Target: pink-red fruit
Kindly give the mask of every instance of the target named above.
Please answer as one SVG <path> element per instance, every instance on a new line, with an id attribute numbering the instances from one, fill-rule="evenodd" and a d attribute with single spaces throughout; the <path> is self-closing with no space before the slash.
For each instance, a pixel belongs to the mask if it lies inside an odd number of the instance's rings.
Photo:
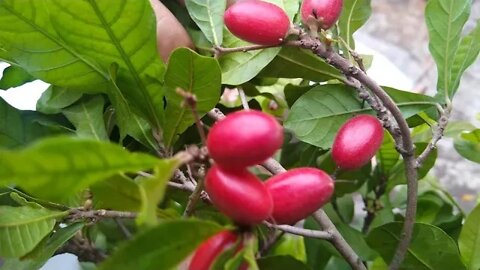
<path id="1" fill-rule="evenodd" d="M 369 115 L 359 115 L 349 120 L 341 127 L 336 136 L 332 148 L 332 157 L 337 166 L 343 169 L 350 170 L 357 169 L 368 163 L 376 153 L 382 144 L 384 134 L 382 126 L 378 119 Z"/>
<path id="2" fill-rule="evenodd" d="M 211 237 L 205 241 L 197 248 L 191 261 L 189 265 L 189 270 L 209 270 L 213 265 L 216 259 L 225 251 L 232 247 L 236 244 L 238 240 L 238 235 L 230 231 L 225 230 Z"/>
<path id="3" fill-rule="evenodd" d="M 290 26 L 290 21 L 285 11 L 276 5 L 271 3 L 258 0 L 242 0 L 244 1 L 239 1 L 228 8 L 224 15 L 224 23 L 231 33 L 241 39 L 253 43 L 263 45 L 276 45 L 281 43 L 286 36 Z"/>
<path id="4" fill-rule="evenodd" d="M 244 225 L 250 225 L 257 224 L 266 219 L 271 215 L 273 208 L 273 204 L 271 196 L 262 182 L 254 175 L 246 170 L 226 171 L 215 165 L 209 169 L 206 177 L 205 188 L 214 206 L 227 216 L 231 218 L 238 223 Z"/>
<path id="5" fill-rule="evenodd" d="M 293 224 L 307 217 L 317 210 L 329 201 L 334 191 L 334 185 L 333 181 L 328 174 L 321 170 L 313 168 L 296 168 L 280 174 L 275 175 L 265 182 L 265 186 L 271 195 L 273 200 L 274 208 L 272 215 L 273 222 L 280 224 Z"/>
<path id="6" fill-rule="evenodd" d="M 301 7 L 301 13 L 303 24 L 307 25 L 310 23 L 309 18 L 310 16 L 314 22 L 316 22 L 318 27 L 324 29 L 328 29 L 332 27 L 336 22 L 340 16 L 342 9 L 343 4 L 343 0 L 304 0 Z"/>
<path id="7" fill-rule="evenodd" d="M 281 146 L 283 142 L 283 133 L 281 125 L 271 116 L 259 111 L 249 110 L 247 111 L 240 111 L 227 115 L 227 117 L 215 123 L 208 134 L 207 143 L 209 154 L 220 167 L 230 169 L 240 169 L 261 163 L 273 155 Z"/>

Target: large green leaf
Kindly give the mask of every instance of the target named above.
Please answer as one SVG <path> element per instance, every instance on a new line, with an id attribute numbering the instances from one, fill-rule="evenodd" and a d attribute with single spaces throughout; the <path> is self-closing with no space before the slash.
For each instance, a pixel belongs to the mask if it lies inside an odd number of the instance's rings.
<path id="1" fill-rule="evenodd" d="M 0 79 L 0 89 L 6 90 L 13 87 L 17 87 L 34 80 L 34 78 L 22 68 L 18 66 L 13 66 L 13 65 L 6 68 L 5 69 L 1 78 Z"/>
<path id="2" fill-rule="evenodd" d="M 37 270 L 41 268 L 55 253 L 61 246 L 83 228 L 85 224 L 81 223 L 75 223 L 66 227 L 56 230 L 50 238 L 46 238 L 35 247 L 34 250 L 21 259 L 15 258 L 10 258 L 6 260 L 0 270 Z"/>
<path id="3" fill-rule="evenodd" d="M 153 225 L 157 224 L 157 206 L 163 198 L 167 184 L 169 180 L 172 177 L 174 170 L 182 164 L 176 159 L 171 159 L 169 160 L 162 160 L 154 169 L 154 176 L 151 178 L 147 178 L 140 182 L 140 192 L 142 200 L 141 210 L 137 219 L 137 223 L 142 224 Z"/>
<path id="4" fill-rule="evenodd" d="M 176 88 L 180 88 L 187 92 L 194 94 L 197 100 L 196 105 L 196 110 L 200 117 L 204 115 L 213 108 L 218 102 L 220 98 L 221 84 L 221 71 L 217 61 L 213 58 L 201 56 L 189 49 L 183 48 L 179 48 L 171 54 L 166 73 L 165 78 L 167 105 L 165 113 L 164 142 L 167 146 L 171 146 L 175 141 L 178 135 L 182 133 L 191 125 L 195 122 L 191 109 L 187 106 L 182 106 L 184 98 L 176 92 Z"/>
<path id="5" fill-rule="evenodd" d="M 190 16 L 192 18 L 202 31 L 207 39 L 213 44 L 217 46 L 221 45 L 223 41 L 223 14 L 225 10 L 226 6 L 226 0 L 186 0 L 185 3 Z"/>
<path id="6" fill-rule="evenodd" d="M 36 105 L 36 110 L 43 113 L 48 114 L 53 114 L 60 113 L 62 109 L 72 104 L 82 97 L 82 93 L 78 91 L 72 91 L 66 88 L 55 86 L 50 86 L 41 96 Z"/>
<path id="7" fill-rule="evenodd" d="M 5 257 L 20 257 L 33 250 L 40 241 L 51 232 L 56 222 L 56 218 L 63 216 L 66 213 L 53 211 L 43 208 L 35 208 L 24 206 L 20 207 L 4 206 L 0 206 L 0 256 Z"/>
<path id="8" fill-rule="evenodd" d="M 30 111 L 21 111 L 16 109 L 11 106 L 0 97 L 0 148 L 12 148 L 25 145 L 37 139 L 59 133 L 61 132 L 53 128 L 41 125 L 36 121 L 40 116 L 38 113 Z"/>
<path id="9" fill-rule="evenodd" d="M 298 78 L 302 78 L 319 82 L 334 79 L 343 79 L 344 77 L 339 71 L 326 63 L 319 57 L 313 54 L 312 52 L 302 49 L 290 47 L 283 47 L 273 61 L 260 72 L 259 76 L 266 77 Z"/>
<path id="10" fill-rule="evenodd" d="M 134 181 L 125 175 L 119 174 L 108 178 L 91 186 L 90 189 L 93 195 L 96 209 L 110 209 L 124 211 L 139 211 L 142 203 L 139 185 Z"/>
<path id="11" fill-rule="evenodd" d="M 469 215 L 466 220 L 464 224 L 458 241 L 460 252 L 467 266 L 467 270 L 475 270 L 480 269 L 480 210 L 480 205 L 477 206 Z"/>
<path id="12" fill-rule="evenodd" d="M 430 38 L 429 47 L 431 53 L 437 65 L 438 77 L 437 88 L 439 97 L 444 98 L 452 98 L 454 91 L 453 85 L 454 83 L 452 76 L 452 66 L 454 65 L 457 51 L 459 46 L 462 29 L 470 14 L 471 0 L 429 0 L 425 10 L 425 16 Z"/>
<path id="13" fill-rule="evenodd" d="M 291 269 L 300 270 L 309 270 L 310 268 L 301 261 L 298 260 L 290 256 L 271 256 L 267 257 L 263 257 L 257 261 L 259 269 L 262 270 L 293 270 Z"/>
<path id="14" fill-rule="evenodd" d="M 204 221 L 192 220 L 175 220 L 173 221 L 165 221 L 158 225 L 139 234 L 132 240 L 122 246 L 100 266 L 100 270 L 132 270 L 130 269 L 143 270 L 172 269 L 190 254 L 201 242 L 221 229 L 221 227 L 213 223 Z"/>
<path id="15" fill-rule="evenodd" d="M 384 139 L 380 148 L 376 156 L 380 166 L 381 170 L 384 175 L 388 175 L 390 171 L 398 161 L 400 154 L 396 151 L 395 147 L 395 143 L 393 137 L 387 132 L 385 132 L 385 134 Z"/>
<path id="16" fill-rule="evenodd" d="M 454 142 L 454 146 L 458 153 L 468 160 L 478 163 L 480 163 L 480 129 L 475 129 L 473 131 L 461 134 L 460 136 L 456 138 Z"/>
<path id="17" fill-rule="evenodd" d="M 134 172 L 152 168 L 161 161 L 151 155 L 136 153 L 130 153 L 120 146 L 104 142 L 66 137 L 45 139 L 21 151 L 0 151 L 0 184 L 8 184 L 12 183 L 20 186 L 32 193 L 41 197 L 53 200 L 59 200 L 66 199 L 94 183 L 116 174 L 124 172 Z"/>
<path id="18" fill-rule="evenodd" d="M 35 77 L 56 85 L 91 91 L 97 91 L 105 81 L 106 75 L 93 60 L 85 58 L 82 54 L 74 50 L 61 39 L 55 32 L 49 20 L 49 16 L 47 6 L 43 1 L 31 1 L 27 4 L 22 0 L 5 0 L 0 2 L 0 42 L 10 57 L 29 73 Z M 81 14 L 77 10 L 74 14 Z"/>
<path id="19" fill-rule="evenodd" d="M 330 84 L 315 87 L 298 99 L 292 107 L 289 115 L 285 123 L 285 127 L 293 131 L 300 140 L 324 148 L 330 148 L 333 141 L 334 137 L 341 125 L 353 116 L 360 114 L 372 114 L 373 112 L 368 106 L 362 108 L 362 104 L 356 96 L 356 91 L 343 85 L 335 85 Z M 405 118 L 435 106 L 435 102 L 433 98 L 423 95 L 385 88 L 387 92 L 394 100 L 401 110 Z"/>
<path id="20" fill-rule="evenodd" d="M 353 33 L 359 29 L 369 18 L 371 14 L 371 5 L 370 0 L 345 0 L 343 3 L 342 13 L 339 19 L 338 23 L 338 27 L 339 35 L 347 44 L 348 48 L 355 50 L 355 44 L 353 38 Z"/>
<path id="21" fill-rule="evenodd" d="M 452 96 L 454 95 L 459 86 L 461 78 L 466 69 L 476 60 L 480 52 L 480 19 L 476 26 L 467 36 L 463 37 L 461 41 L 453 63 L 452 70 L 451 81 L 452 79 L 451 88 L 450 92 Z"/>
<path id="22" fill-rule="evenodd" d="M 102 96 L 95 96 L 89 99 L 85 98 L 75 105 L 62 110 L 63 113 L 75 127 L 77 136 L 83 138 L 89 138 L 99 140 L 108 140 L 108 137 L 103 116 L 104 106 L 105 102 Z"/>
<path id="23" fill-rule="evenodd" d="M 119 64 L 118 81 L 121 89 L 124 94 L 133 105 L 135 110 L 139 112 L 155 127 L 159 129 L 164 107 L 157 103 L 158 97 L 163 95 L 161 82 L 157 79 L 162 77 L 164 69 L 163 64 L 158 56 L 156 41 L 156 20 L 149 2 L 145 0 L 131 1 L 126 0 L 116 1 L 115 6 L 109 1 L 98 0 L 66 2 L 62 0 L 46 0 L 51 17 L 52 23 L 56 31 L 66 43 L 87 58 L 95 60 L 103 71 L 108 71 L 112 63 Z"/>
<path id="24" fill-rule="evenodd" d="M 400 268 L 401 269 L 414 269 L 447 270 L 456 269 L 460 270 L 465 268 L 460 259 L 458 248 L 454 240 L 443 231 L 437 227 L 428 224 L 416 223 L 414 229 L 411 243 L 406 256 Z M 370 246 L 380 253 L 382 257 L 386 262 L 390 262 L 398 245 L 402 229 L 402 223 L 394 222 L 373 229 L 369 234 L 367 240 Z"/>

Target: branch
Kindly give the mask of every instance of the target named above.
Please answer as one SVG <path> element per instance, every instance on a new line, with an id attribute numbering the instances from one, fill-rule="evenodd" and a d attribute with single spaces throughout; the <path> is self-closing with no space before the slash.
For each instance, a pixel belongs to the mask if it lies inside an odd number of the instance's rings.
<path id="1" fill-rule="evenodd" d="M 231 48 L 226 48 L 217 46 L 213 48 L 213 52 L 216 58 L 217 58 L 225 54 L 237 52 L 245 52 L 255 50 L 265 49 L 268 48 L 279 47 L 282 45 L 280 44 L 276 45 L 251 45 L 239 47 Z"/>
<path id="2" fill-rule="evenodd" d="M 197 185 L 191 195 L 189 196 L 186 208 L 183 215 L 188 217 L 192 215 L 195 207 L 198 201 L 201 197 L 202 193 L 204 189 L 204 176 L 203 176 L 198 180 Z"/>
<path id="3" fill-rule="evenodd" d="M 416 168 L 417 168 L 421 167 L 431 152 L 435 149 L 438 142 L 443 136 L 445 129 L 448 124 L 451 111 L 451 107 L 448 107 L 444 109 L 440 107 L 439 109 L 440 115 L 440 119 L 439 117 L 438 124 L 434 127 L 433 128 L 433 133 L 432 138 L 430 142 L 427 146 L 425 150 L 417 157 L 416 162 Z"/>
<path id="4" fill-rule="evenodd" d="M 315 238 L 326 240 L 330 240 L 333 239 L 333 236 L 330 232 L 326 231 L 313 230 L 309 229 L 305 229 L 288 225 L 277 225 L 267 222 L 263 222 L 263 224 L 270 228 L 272 228 L 280 230 L 288 233 L 306 237 Z"/>
<path id="5" fill-rule="evenodd" d="M 355 252 L 348 244 L 336 228 L 333 223 L 329 218 L 324 211 L 320 209 L 312 215 L 313 217 L 322 228 L 325 231 L 330 233 L 331 237 L 330 241 L 335 247 L 339 252 L 346 260 L 354 270 L 365 270 L 367 269 L 360 258 Z"/>
<path id="6" fill-rule="evenodd" d="M 109 210 L 102 209 L 98 210 L 86 210 L 79 208 L 70 210 L 67 219 L 72 222 L 82 220 L 90 220 L 91 222 L 95 222 L 102 219 L 106 218 L 119 219 L 133 219 L 137 217 L 139 213 L 133 212 L 129 212 Z"/>

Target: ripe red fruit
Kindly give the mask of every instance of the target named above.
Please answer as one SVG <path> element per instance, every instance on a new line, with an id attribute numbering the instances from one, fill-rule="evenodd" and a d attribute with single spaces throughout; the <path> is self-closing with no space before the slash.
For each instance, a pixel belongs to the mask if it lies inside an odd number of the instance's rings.
<path id="1" fill-rule="evenodd" d="M 273 209 L 273 205 L 271 196 L 261 181 L 257 177 L 246 170 L 232 171 L 225 171 L 215 165 L 206 174 L 205 188 L 214 206 L 218 208 L 223 213 L 231 218 L 238 223 L 244 225 L 251 225 L 259 223 L 269 217 Z"/>
<path id="2" fill-rule="evenodd" d="M 336 22 L 340 16 L 342 9 L 343 4 L 343 0 L 304 0 L 301 7 L 301 12 L 302 20 L 304 24 L 308 24 L 308 19 L 311 15 L 316 19 L 320 28 L 324 29 L 328 29 L 332 27 Z"/>
<path id="3" fill-rule="evenodd" d="M 265 186 L 272 196 L 274 207 L 272 218 L 277 224 L 293 224 L 305 218 L 317 210 L 330 200 L 334 190 L 334 185 L 333 181 L 328 174 L 321 170 L 313 168 L 297 168 L 274 176 L 265 182 Z"/>
<path id="4" fill-rule="evenodd" d="M 281 146 L 283 142 L 283 133 L 281 125 L 271 116 L 260 111 L 249 110 L 245 111 L 240 111 L 230 114 L 225 118 L 215 123 L 208 134 L 207 145 L 210 155 L 220 167 L 230 169 L 243 169 L 246 167 L 261 163 L 273 155 Z"/>
<path id="5" fill-rule="evenodd" d="M 290 27 L 290 20 L 285 11 L 276 5 L 271 3 L 258 0 L 245 0 L 243 1 L 239 1 L 228 8 L 224 15 L 224 21 L 226 26 L 232 34 L 243 40 L 253 43 L 263 45 L 276 45 L 281 43 L 284 38 L 285 38 Z"/>
<path id="6" fill-rule="evenodd" d="M 211 237 L 205 241 L 197 248 L 191 261 L 189 265 L 189 270 L 209 270 L 213 265 L 215 261 L 223 252 L 232 247 L 236 244 L 238 240 L 238 235 L 230 231 L 225 230 Z"/>
<path id="7" fill-rule="evenodd" d="M 337 166 L 343 169 L 349 169 L 347 170 L 357 169 L 368 163 L 378 150 L 382 143 L 384 133 L 380 121 L 375 117 L 368 115 L 359 115 L 346 122 L 340 129 L 337 134 L 332 147 L 332 157 Z"/>

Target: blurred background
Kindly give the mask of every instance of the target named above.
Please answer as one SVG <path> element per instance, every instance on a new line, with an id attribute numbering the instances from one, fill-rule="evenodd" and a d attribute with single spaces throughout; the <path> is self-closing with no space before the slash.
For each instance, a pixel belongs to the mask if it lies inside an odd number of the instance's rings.
<path id="1" fill-rule="evenodd" d="M 374 55 L 374 61 L 368 73 L 381 84 L 403 90 L 407 90 L 434 95 L 436 82 L 436 67 L 428 51 L 428 35 L 423 14 L 426 0 L 372 0 L 372 15 L 366 25 L 356 33 L 357 49 L 358 53 Z M 475 204 L 480 190 L 480 166 L 460 157 L 453 147 L 453 140 L 445 137 L 439 144 L 439 155 L 433 173 L 438 180 L 457 200 L 467 213 Z M 468 69 L 453 102 L 454 106 L 452 121 L 467 121 L 478 127 L 480 126 L 480 61 Z M 17 108 L 27 110 L 34 110 L 36 101 L 48 85 L 39 81 L 34 81 L 23 86 L 5 91 L 0 91 L 0 96 Z M 79 270 L 80 268 L 74 255 L 65 254 L 55 257 L 40 270 Z M 468 33 L 480 19 L 480 0 L 473 0 L 472 14 L 464 30 Z M 0 63 L 0 72 L 8 65 Z"/>

